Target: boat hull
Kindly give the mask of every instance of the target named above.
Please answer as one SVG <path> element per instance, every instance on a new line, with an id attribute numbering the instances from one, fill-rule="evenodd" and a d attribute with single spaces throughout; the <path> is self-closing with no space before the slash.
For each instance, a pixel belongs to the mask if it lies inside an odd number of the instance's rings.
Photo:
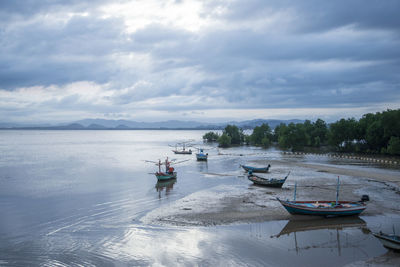
<path id="1" fill-rule="evenodd" d="M 196 154 L 196 157 L 198 161 L 207 161 L 208 155 L 202 154 Z"/>
<path id="2" fill-rule="evenodd" d="M 300 201 L 283 201 L 279 199 L 278 200 L 284 207 L 289 213 L 294 214 L 308 215 L 323 216 L 347 216 L 358 215 L 367 208 L 364 203 L 351 202 L 345 201 L 340 201 L 338 206 L 330 205 L 336 201 Z"/>
<path id="3" fill-rule="evenodd" d="M 374 236 L 378 238 L 384 247 L 395 250 L 399 251 L 400 249 L 400 240 L 398 236 L 382 234 L 383 233 L 373 233 Z"/>
<path id="4" fill-rule="evenodd" d="M 183 151 L 171 150 L 176 154 L 192 154 L 192 151 L 191 150 L 187 151 Z"/>
<path id="5" fill-rule="evenodd" d="M 167 173 L 155 173 L 155 175 L 159 182 L 160 181 L 164 181 L 172 179 L 176 179 L 177 175 L 176 171 L 171 174 Z"/>
<path id="6" fill-rule="evenodd" d="M 265 173 L 269 171 L 270 166 L 264 167 L 259 167 L 261 168 L 249 166 L 243 165 L 240 166 L 247 172 L 251 171 L 254 172 L 261 173 Z"/>
<path id="7" fill-rule="evenodd" d="M 266 179 L 261 177 L 255 176 L 248 176 L 248 179 L 257 185 L 269 187 L 281 188 L 286 180 L 287 179 Z"/>

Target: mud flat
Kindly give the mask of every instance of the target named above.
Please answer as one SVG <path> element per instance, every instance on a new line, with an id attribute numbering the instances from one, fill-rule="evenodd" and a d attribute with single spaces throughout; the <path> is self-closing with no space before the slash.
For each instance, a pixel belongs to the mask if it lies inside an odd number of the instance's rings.
<path id="1" fill-rule="evenodd" d="M 298 162 L 289 162 L 282 160 L 273 160 L 271 164 L 278 175 L 283 175 L 290 169 L 292 173 L 282 189 L 271 188 L 255 186 L 241 173 L 235 178 L 243 180 L 243 185 L 225 185 L 197 192 L 152 211 L 142 218 L 144 222 L 154 224 L 193 225 L 203 226 L 250 222 L 257 222 L 288 219 L 293 220 L 297 218 L 304 219 L 304 216 L 292 216 L 276 201 L 276 197 L 283 199 L 293 199 L 294 183 L 297 182 L 297 200 L 335 200 L 337 175 L 340 175 L 341 182 L 340 193 L 340 200 L 359 201 L 364 193 L 370 196 L 367 209 L 361 215 L 370 216 L 386 214 L 400 214 L 400 207 L 396 204 L 400 196 L 399 184 L 400 176 L 395 173 L 384 173 L 361 169 L 347 169 L 342 166 L 327 165 Z"/>

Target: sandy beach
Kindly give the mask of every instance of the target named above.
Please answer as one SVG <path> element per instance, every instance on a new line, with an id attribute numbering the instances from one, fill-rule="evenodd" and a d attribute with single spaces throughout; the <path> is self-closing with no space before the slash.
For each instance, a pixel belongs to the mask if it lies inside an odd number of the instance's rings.
<path id="1" fill-rule="evenodd" d="M 400 209 L 397 204 L 400 192 L 400 178 L 395 172 L 392 174 L 376 172 L 365 169 L 352 169 L 341 166 L 330 166 L 318 164 L 278 160 L 272 160 L 271 164 L 281 176 L 285 174 L 279 169 L 283 167 L 294 170 L 282 189 L 255 186 L 246 178 L 244 172 L 238 172 L 238 179 L 243 179 L 243 186 L 232 186 L 228 185 L 197 192 L 175 202 L 165 207 L 161 207 L 147 214 L 143 219 L 146 223 L 181 225 L 195 225 L 202 226 L 249 222 L 255 222 L 304 218 L 304 216 L 297 216 L 291 215 L 276 201 L 276 197 L 283 199 L 293 199 L 294 181 L 297 181 L 297 200 L 335 200 L 336 179 L 339 175 L 341 180 L 340 195 L 341 200 L 359 201 L 362 195 L 367 194 L 370 198 L 367 209 L 363 212 L 362 216 L 372 216 L 382 214 L 400 214 Z M 303 172 L 314 173 L 314 178 L 302 177 Z M 210 176 L 216 176 L 219 174 L 204 174 Z M 254 164 L 260 163 L 254 160 Z"/>

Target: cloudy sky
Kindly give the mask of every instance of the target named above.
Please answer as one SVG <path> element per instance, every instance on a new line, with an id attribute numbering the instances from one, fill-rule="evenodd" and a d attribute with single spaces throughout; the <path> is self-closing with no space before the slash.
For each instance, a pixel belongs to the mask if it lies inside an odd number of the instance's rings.
<path id="1" fill-rule="evenodd" d="M 301 1 L 275 0 L 211 0 L 207 1 L 187 0 L 89 0 L 13 0 L 0 2 L 0 122 L 36 123 L 41 122 L 60 123 L 86 118 L 122 119 L 156 121 L 170 119 L 208 121 L 242 120 L 259 118 L 272 119 L 312 119 L 321 118 L 329 122 L 344 117 L 359 117 L 364 113 L 400 108 L 400 0 L 347 0 L 323 1 L 317 0 Z"/>

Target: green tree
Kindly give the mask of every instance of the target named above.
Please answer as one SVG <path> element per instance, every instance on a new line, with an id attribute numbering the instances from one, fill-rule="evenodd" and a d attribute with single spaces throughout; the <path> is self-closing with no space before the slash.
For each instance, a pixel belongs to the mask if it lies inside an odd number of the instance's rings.
<path id="1" fill-rule="evenodd" d="M 358 126 L 358 122 L 353 118 L 349 119 L 342 119 L 330 125 L 328 139 L 329 139 L 329 143 L 337 149 L 343 151 L 350 151 L 354 149 L 354 141 L 358 139 L 358 131 L 357 133 Z"/>
<path id="2" fill-rule="evenodd" d="M 313 141 L 313 144 L 311 145 L 318 147 L 322 144 L 326 144 L 325 143 L 327 139 L 328 128 L 326 122 L 321 119 L 317 119 L 313 124 L 313 128 L 312 130 L 311 137 Z"/>
<path id="3" fill-rule="evenodd" d="M 234 125 L 227 125 L 224 130 L 224 134 L 228 135 L 231 139 L 231 144 L 241 144 L 241 142 L 243 138 L 243 133 L 242 131 L 242 135 L 238 127 Z"/>
<path id="4" fill-rule="evenodd" d="M 398 137 L 392 136 L 389 141 L 387 148 L 387 153 L 394 155 L 400 155 L 400 138 Z"/>
<path id="5" fill-rule="evenodd" d="M 381 112 L 364 114 L 362 118 L 359 121 L 359 138 L 361 146 L 361 150 L 367 151 L 368 150 L 373 152 L 382 153 L 386 153 L 390 141 L 392 137 L 400 137 L 400 109 L 396 110 L 388 110 Z"/>
<path id="6" fill-rule="evenodd" d="M 244 142 L 247 146 L 248 145 L 251 143 L 251 136 L 249 135 L 244 135 Z"/>
<path id="7" fill-rule="evenodd" d="M 217 141 L 219 137 L 219 134 L 214 132 L 209 132 L 203 135 L 203 140 L 207 140 L 205 141 L 210 142 Z"/>
<path id="8" fill-rule="evenodd" d="M 305 131 L 305 138 L 304 142 L 306 146 L 313 146 L 313 136 L 314 127 L 310 120 L 306 120 L 303 124 L 302 126 L 304 131 Z"/>
<path id="9" fill-rule="evenodd" d="M 229 147 L 231 144 L 231 137 L 225 133 L 223 133 L 218 139 L 219 147 Z"/>
<path id="10" fill-rule="evenodd" d="M 303 124 L 299 123 L 298 124 L 290 123 L 289 125 L 285 126 L 281 125 L 279 131 L 279 135 L 278 140 L 279 146 L 285 149 L 291 148 L 293 150 L 299 150 L 303 148 L 307 143 L 308 138 L 306 134 L 305 128 Z"/>
<path id="11" fill-rule="evenodd" d="M 268 124 L 263 124 L 260 126 L 258 126 L 254 128 L 253 132 L 250 136 L 250 140 L 251 144 L 257 145 L 261 145 L 265 147 L 267 147 L 270 145 L 273 138 L 273 135 L 271 129 Z"/>
<path id="12" fill-rule="evenodd" d="M 369 147 L 372 151 L 380 152 L 380 151 L 382 147 L 386 147 L 386 143 L 383 137 L 384 133 L 384 128 L 383 130 L 382 124 L 380 120 L 376 120 L 371 124 L 369 125 L 366 132 L 365 139 L 366 140 Z"/>

